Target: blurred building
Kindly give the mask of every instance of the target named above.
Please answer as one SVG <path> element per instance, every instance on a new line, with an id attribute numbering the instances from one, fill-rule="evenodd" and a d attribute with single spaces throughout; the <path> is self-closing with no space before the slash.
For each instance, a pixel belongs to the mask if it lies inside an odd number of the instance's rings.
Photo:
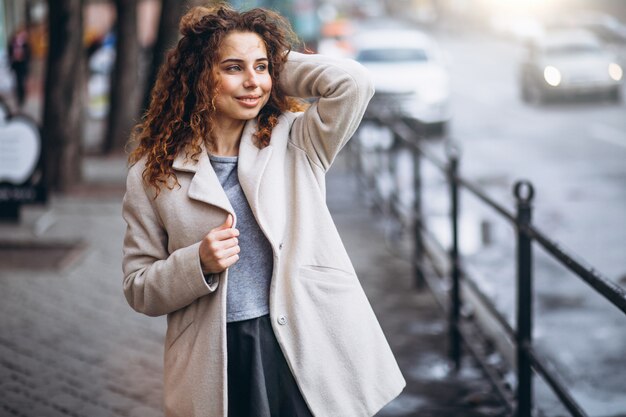
<path id="1" fill-rule="evenodd" d="M 318 11 L 321 4 L 321 0 L 231 0 L 229 3 L 235 8 L 240 10 L 258 7 L 262 7 L 276 10 L 289 20 L 298 36 L 310 47 L 315 48 L 315 43 L 319 35 L 320 25 Z"/>
<path id="2" fill-rule="evenodd" d="M 40 58 L 44 55 L 46 48 L 46 23 L 48 0 L 27 0 L 23 1 L 7 0 L 0 0 L 0 57 L 5 56 L 8 38 L 18 27 L 24 25 L 29 26 L 31 47 L 33 51 L 33 55 Z M 84 2 L 85 43 L 88 44 L 95 39 L 103 37 L 112 30 L 115 22 L 115 6 L 111 0 L 92 0 Z M 156 35 L 156 30 L 160 9 L 160 0 L 141 0 L 137 3 L 139 8 L 138 17 L 138 33 L 140 44 L 146 46 L 154 42 Z"/>
<path id="3" fill-rule="evenodd" d="M 495 18 L 510 17 L 542 18 L 560 17 L 566 14 L 582 11 L 593 11 L 606 13 L 626 22 L 626 2 L 622 0 L 553 0 L 549 1 L 541 0 L 511 0 L 507 1 L 495 0 L 436 0 L 436 8 L 440 14 L 450 17 L 455 17 L 457 21 L 464 21 L 470 24 L 484 24 Z M 408 1 L 406 0 L 391 0 L 395 1 Z"/>
<path id="4" fill-rule="evenodd" d="M 85 43 L 88 44 L 95 40 L 101 39 L 114 30 L 116 15 L 115 4 L 111 1 L 93 1 L 86 4 L 84 10 L 84 29 Z M 138 3 L 137 24 L 137 33 L 141 47 L 147 47 L 153 44 L 156 38 L 156 34 L 160 15 L 160 0 L 140 0 Z"/>

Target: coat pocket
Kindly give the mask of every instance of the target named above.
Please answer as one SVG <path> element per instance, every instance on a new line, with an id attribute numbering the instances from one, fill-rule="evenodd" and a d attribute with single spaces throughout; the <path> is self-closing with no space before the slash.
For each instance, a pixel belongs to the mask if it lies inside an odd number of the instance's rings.
<path id="1" fill-rule="evenodd" d="M 169 314 L 167 318 L 166 347 L 169 350 L 180 338 L 187 329 L 193 324 L 197 307 L 198 300 L 195 301 L 183 308 Z"/>
<path id="2" fill-rule="evenodd" d="M 337 268 L 317 265 L 304 265 L 299 268 L 299 274 L 300 279 L 307 281 L 307 280 L 333 287 L 353 287 L 358 284 L 358 278 L 352 273 Z"/>

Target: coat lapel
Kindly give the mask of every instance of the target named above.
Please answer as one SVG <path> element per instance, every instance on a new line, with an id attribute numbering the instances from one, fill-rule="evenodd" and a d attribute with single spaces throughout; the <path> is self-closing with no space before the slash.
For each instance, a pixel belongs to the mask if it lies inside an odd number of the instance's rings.
<path id="1" fill-rule="evenodd" d="M 247 123 L 242 134 L 240 145 L 239 154 L 238 175 L 240 183 L 248 201 L 252 208 L 258 208 L 258 195 L 262 176 L 268 163 L 273 150 L 271 145 L 260 150 L 254 143 L 253 135 L 256 130 L 256 122 L 253 120 Z"/>
<path id="2" fill-rule="evenodd" d="M 185 157 L 184 151 L 178 154 L 173 163 L 173 168 L 176 170 L 194 173 L 194 175 L 189 186 L 188 192 L 188 196 L 192 199 L 204 202 L 218 207 L 230 213 L 235 217 L 234 211 L 224 191 L 210 162 L 208 155 L 204 146 L 202 146 L 202 151 L 197 162 Z"/>
<path id="3" fill-rule="evenodd" d="M 271 145 L 261 149 L 255 145 L 253 135 L 256 131 L 256 121 L 252 119 L 246 123 L 240 143 L 238 167 L 238 176 L 240 184 L 256 219 L 268 239 L 273 246 L 277 245 L 284 229 L 284 195 L 277 190 L 283 190 L 284 179 L 279 168 L 268 169 L 275 148 Z M 172 165 L 175 170 L 194 173 L 188 191 L 189 198 L 207 203 L 218 207 L 232 214 L 236 218 L 234 210 L 227 197 L 212 166 L 203 144 L 202 150 L 197 162 L 185 157 L 184 151 L 176 157 Z M 272 214 L 266 216 L 264 210 Z"/>
<path id="4" fill-rule="evenodd" d="M 274 187 L 268 187 L 264 185 L 274 182 L 269 171 L 270 160 L 275 150 L 272 144 L 260 150 L 255 144 L 253 135 L 256 131 L 256 120 L 250 120 L 245 126 L 240 144 L 238 172 L 239 181 L 253 213 L 257 221 L 272 245 L 278 244 L 282 231 L 279 225 L 283 225 L 283 216 L 275 214 L 282 211 L 282 203 Z M 273 214 L 265 215 L 266 210 Z"/>

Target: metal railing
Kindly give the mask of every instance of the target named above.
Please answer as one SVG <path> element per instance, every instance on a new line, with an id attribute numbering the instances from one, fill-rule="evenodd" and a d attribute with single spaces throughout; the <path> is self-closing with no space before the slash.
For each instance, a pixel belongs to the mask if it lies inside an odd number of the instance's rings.
<path id="1" fill-rule="evenodd" d="M 420 143 L 418 132 L 406 123 L 400 120 L 367 115 L 364 124 L 371 123 L 388 128 L 392 136 L 381 144 L 370 145 L 369 150 L 364 150 L 361 140 L 352 145 L 357 157 L 356 169 L 367 188 L 372 189 L 380 172 L 365 172 L 360 155 L 364 152 L 373 153 L 379 157 L 400 150 L 407 150 L 412 154 L 413 174 L 412 183 L 413 191 L 412 206 L 409 211 L 409 221 L 412 226 L 412 259 L 416 286 L 430 288 L 441 306 L 446 310 L 449 316 L 449 355 L 458 371 L 461 363 L 462 342 L 477 360 L 513 415 L 517 417 L 531 417 L 533 410 L 533 371 L 541 376 L 572 416 L 587 417 L 586 413 L 576 401 L 552 365 L 535 350 L 532 337 L 533 323 L 533 243 L 540 246 L 552 257 L 597 291 L 602 297 L 626 315 L 626 294 L 622 288 L 585 263 L 565 250 L 532 225 L 532 207 L 534 188 L 529 181 L 517 181 L 512 189 L 516 200 L 516 213 L 512 212 L 491 198 L 475 184 L 459 175 L 459 151 L 451 145 L 447 149 L 447 162 L 429 151 Z M 514 226 L 516 233 L 516 264 L 517 298 L 516 329 L 512 328 L 490 300 L 464 269 L 459 250 L 459 193 L 462 188 Z M 462 313 L 463 301 L 461 295 L 461 286 L 467 287 L 482 306 L 514 345 L 517 383 L 514 392 L 505 385 L 498 374 L 489 365 L 476 346 L 475 337 L 467 328 L 467 320 Z M 449 220 L 451 228 L 450 247 L 446 249 L 426 226 L 423 207 L 423 192 L 422 161 L 427 161 L 444 174 L 449 188 L 450 210 Z M 399 197 L 396 193 L 383 197 L 374 192 L 373 203 L 392 216 L 401 216 L 403 211 Z M 437 283 L 424 271 L 427 263 L 440 278 L 448 278 L 446 289 L 449 300 L 442 299 Z M 432 247 L 445 251 L 448 268 L 443 268 Z M 394 165 L 387 161 L 387 168 Z"/>

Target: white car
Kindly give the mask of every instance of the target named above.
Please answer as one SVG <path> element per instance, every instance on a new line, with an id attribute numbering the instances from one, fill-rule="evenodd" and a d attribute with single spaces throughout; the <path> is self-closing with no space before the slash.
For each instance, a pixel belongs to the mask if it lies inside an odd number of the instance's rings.
<path id="1" fill-rule="evenodd" d="M 366 30 L 354 36 L 355 59 L 368 68 L 373 76 L 376 92 L 367 110 L 377 113 L 400 117 L 411 122 L 415 122 L 429 133 L 441 134 L 445 132 L 447 125 L 451 118 L 450 103 L 450 86 L 449 75 L 445 65 L 443 55 L 435 41 L 428 35 L 420 31 L 412 29 L 372 29 Z"/>
<path id="2" fill-rule="evenodd" d="M 538 103 L 550 98 L 587 94 L 605 94 L 615 101 L 620 101 L 623 78 L 623 70 L 616 56 L 599 42 L 593 34 L 582 30 L 560 30 L 547 32 L 544 36 L 530 43 L 526 56 L 522 62 L 520 74 L 520 84 L 523 101 Z"/>

